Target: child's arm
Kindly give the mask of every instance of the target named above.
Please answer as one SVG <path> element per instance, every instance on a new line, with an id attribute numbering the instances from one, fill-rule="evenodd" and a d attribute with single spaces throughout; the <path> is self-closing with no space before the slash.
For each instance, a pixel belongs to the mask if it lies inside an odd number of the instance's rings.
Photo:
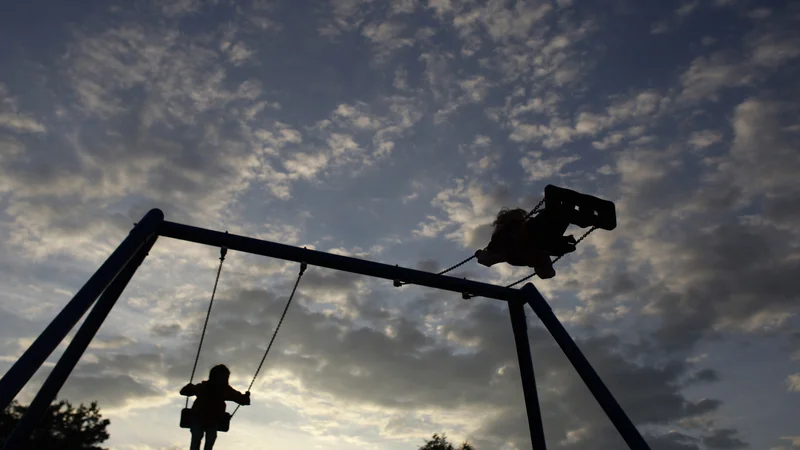
<path id="1" fill-rule="evenodd" d="M 249 391 L 243 394 L 231 387 L 230 388 L 228 394 L 227 400 L 233 401 L 243 406 L 250 405 L 250 393 Z"/>
<path id="2" fill-rule="evenodd" d="M 193 383 L 188 383 L 187 385 L 183 387 L 180 391 L 180 395 L 187 396 L 192 396 L 196 395 L 196 387 L 198 386 L 191 384 Z"/>

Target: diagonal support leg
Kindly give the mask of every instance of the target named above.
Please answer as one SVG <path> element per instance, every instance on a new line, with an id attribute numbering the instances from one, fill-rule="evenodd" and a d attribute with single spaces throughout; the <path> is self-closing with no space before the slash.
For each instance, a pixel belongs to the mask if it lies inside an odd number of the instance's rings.
<path id="1" fill-rule="evenodd" d="M 522 289 L 533 309 L 556 341 L 593 395 L 628 445 L 631 450 L 650 450 L 649 446 L 578 347 L 553 312 L 542 295 L 533 284 L 528 283 Z"/>
<path id="2" fill-rule="evenodd" d="M 517 301 L 508 303 L 512 326 L 514 335 L 522 382 L 527 415 L 533 450 L 546 450 L 546 445 L 537 391 L 527 328 L 527 323 L 524 308 L 524 303 Z"/>
<path id="3" fill-rule="evenodd" d="M 58 362 L 35 397 L 23 418 L 5 442 L 1 450 L 17 450 L 25 447 L 26 442 L 32 432 L 41 421 L 48 408 L 58 393 L 87 348 L 112 308 L 157 239 L 154 235 L 138 251 L 103 293 L 93 308 Z"/>
<path id="4" fill-rule="evenodd" d="M 148 212 L 119 246 L 54 319 L 0 380 L 0 410 L 4 410 L 91 306 L 97 298 L 115 278 L 147 240 L 156 233 L 164 217 L 163 212 L 154 208 Z"/>

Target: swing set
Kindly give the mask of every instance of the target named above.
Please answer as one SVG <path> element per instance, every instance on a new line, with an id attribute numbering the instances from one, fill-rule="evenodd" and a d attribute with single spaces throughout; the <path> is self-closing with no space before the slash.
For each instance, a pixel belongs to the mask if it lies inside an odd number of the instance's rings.
<path id="1" fill-rule="evenodd" d="M 307 263 L 301 263 L 300 271 L 288 300 L 274 332 L 258 366 L 247 390 L 249 392 L 253 386 L 272 346 L 290 306 L 300 281 L 307 268 Z M 220 263 L 217 272 L 216 278 L 212 292 L 201 335 L 189 382 L 191 384 L 194 378 L 209 320 L 216 292 L 227 251 L 226 247 L 220 248 Z M 192 420 L 192 411 L 189 407 L 189 398 L 187 395 L 185 407 L 181 412 L 180 423 L 181 428 L 191 428 Z M 233 413 L 224 413 L 221 420 L 218 424 L 217 431 L 224 432 L 229 431 L 230 425 L 230 421 L 238 410 L 241 405 L 237 405 Z"/>
<path id="2" fill-rule="evenodd" d="M 390 280 L 398 287 L 413 284 L 460 293 L 464 299 L 480 296 L 505 301 L 508 305 L 519 365 L 529 429 L 533 450 L 546 450 L 546 445 L 533 368 L 524 305 L 528 304 L 546 327 L 631 450 L 650 450 L 649 446 L 551 309 L 546 300 L 532 283 L 526 283 L 520 290 L 511 288 L 535 276 L 535 272 L 507 286 L 500 286 L 444 275 L 476 257 L 483 266 L 481 251 L 441 272 L 433 273 L 313 250 L 166 221 L 161 210 L 152 208 L 133 228 L 128 235 L 0 380 L 0 407 L 6 408 L 85 313 L 89 313 L 33 400 L 23 418 L 3 445 L 2 450 L 17 450 L 22 448 L 96 334 L 106 317 L 158 238 L 162 236 L 220 248 L 220 263 L 208 308 L 190 379 L 194 378 L 224 260 L 228 249 L 301 263 L 300 271 L 283 312 L 248 389 L 252 388 L 273 344 L 307 266 L 311 265 Z M 553 235 L 551 239 L 567 238 L 570 249 L 556 257 L 555 262 L 597 228 L 611 230 L 617 226 L 613 203 L 553 186 L 547 186 L 544 199 L 525 217 L 525 222 L 537 213 L 558 211 L 561 218 L 582 228 L 591 227 L 578 239 Z M 538 232 L 559 234 L 566 226 L 559 225 L 554 227 L 539 227 Z M 181 413 L 181 427 L 187 427 L 190 413 L 187 396 L 186 406 Z M 238 407 L 227 416 L 218 431 L 227 431 Z"/>

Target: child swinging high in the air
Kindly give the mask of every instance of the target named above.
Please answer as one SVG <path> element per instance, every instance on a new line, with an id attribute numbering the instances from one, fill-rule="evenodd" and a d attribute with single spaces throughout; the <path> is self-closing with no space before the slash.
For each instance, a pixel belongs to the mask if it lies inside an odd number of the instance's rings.
<path id="1" fill-rule="evenodd" d="M 541 280 L 554 277 L 556 273 L 551 260 L 552 256 L 559 257 L 574 251 L 576 247 L 576 239 L 571 235 L 563 235 L 571 223 L 583 228 L 591 226 L 612 231 L 616 226 L 615 206 L 612 202 L 554 186 L 548 185 L 545 189 L 545 208 L 534 217 L 529 217 L 524 209 L 501 209 L 492 225 L 494 229 L 489 245 L 485 249 L 476 251 L 476 257 L 479 263 L 488 267 L 498 263 L 504 262 L 514 266 L 532 267 Z"/>
<path id="2" fill-rule="evenodd" d="M 181 389 L 180 394 L 186 396 L 193 396 L 197 397 L 191 408 L 191 450 L 200 450 L 201 441 L 205 434 L 205 441 L 204 450 L 212 450 L 216 438 L 219 424 L 225 419 L 226 409 L 225 401 L 233 401 L 241 405 L 250 405 L 250 391 L 243 394 L 228 385 L 230 373 L 229 369 L 223 365 L 217 365 L 210 370 L 209 379 L 198 384 L 189 383 Z"/>

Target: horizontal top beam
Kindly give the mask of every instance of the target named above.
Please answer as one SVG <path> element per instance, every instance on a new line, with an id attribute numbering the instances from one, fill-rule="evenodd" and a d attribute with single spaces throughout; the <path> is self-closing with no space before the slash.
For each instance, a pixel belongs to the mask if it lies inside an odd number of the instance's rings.
<path id="1" fill-rule="evenodd" d="M 506 301 L 525 301 L 520 290 L 473 281 L 360 259 L 313 250 L 247 237 L 172 222 L 164 221 L 160 226 L 158 232 L 161 236 L 218 247 L 226 247 L 232 250 L 298 262 L 305 262 L 311 265 L 391 280 L 399 280 L 405 283 L 414 284 L 461 293 L 466 293 Z"/>

